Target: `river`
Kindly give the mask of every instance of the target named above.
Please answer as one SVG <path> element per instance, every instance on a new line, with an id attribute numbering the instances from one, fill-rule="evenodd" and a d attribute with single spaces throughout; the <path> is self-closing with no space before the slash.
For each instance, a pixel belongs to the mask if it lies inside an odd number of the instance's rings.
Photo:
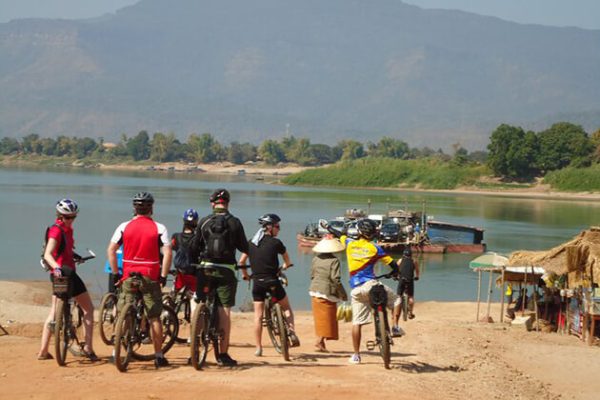
<path id="1" fill-rule="evenodd" d="M 518 249 L 539 250 L 548 249 L 565 241 L 591 225 L 600 224 L 600 201 L 497 197 L 475 194 L 446 194 L 404 191 L 293 187 L 273 184 L 272 179 L 258 180 L 253 176 L 220 176 L 194 173 L 135 171 L 110 171 L 90 169 L 72 169 L 4 168 L 0 169 L 0 251 L 0 280 L 34 280 L 47 279 L 39 264 L 44 229 L 53 222 L 55 202 L 61 198 L 69 197 L 77 201 L 81 211 L 75 223 L 75 237 L 78 250 L 93 249 L 99 257 L 83 265 L 79 271 L 96 299 L 105 291 L 107 278 L 103 271 L 106 247 L 111 234 L 119 223 L 132 216 L 131 196 L 140 191 L 150 191 L 156 199 L 154 214 L 156 220 L 166 225 L 170 234 L 181 230 L 181 215 L 186 208 L 195 207 L 202 216 L 210 212 L 208 197 L 218 187 L 226 187 L 232 193 L 231 212 L 242 220 L 247 236 L 251 237 L 258 227 L 257 218 L 267 212 L 276 213 L 282 218 L 280 238 L 286 246 L 295 265 L 288 273 L 290 284 L 288 291 L 293 307 L 307 310 L 310 306 L 308 291 L 311 254 L 298 249 L 295 236 L 309 222 L 340 215 L 348 208 L 367 208 L 370 200 L 372 213 L 383 213 L 388 209 L 407 208 L 417 211 L 425 207 L 428 214 L 437 220 L 477 226 L 485 229 L 484 238 L 489 250 L 507 254 Z M 476 298 L 476 274 L 469 270 L 468 263 L 476 255 L 466 254 L 446 254 L 442 255 L 426 255 L 420 258 L 422 278 L 416 285 L 416 300 L 471 301 Z M 245 281 L 238 286 L 238 305 L 250 298 Z"/>

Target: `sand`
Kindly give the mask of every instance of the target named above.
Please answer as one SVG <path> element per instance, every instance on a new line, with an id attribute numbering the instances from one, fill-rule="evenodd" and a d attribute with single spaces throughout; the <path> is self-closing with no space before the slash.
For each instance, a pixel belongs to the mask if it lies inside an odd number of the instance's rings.
<path id="1" fill-rule="evenodd" d="M 211 353 L 207 367 L 200 372 L 185 364 L 190 348 L 178 344 L 167 354 L 172 366 L 156 371 L 151 362 L 132 362 L 127 373 L 121 373 L 107 361 L 112 349 L 103 344 L 96 333 L 95 348 L 102 361 L 94 363 L 69 355 L 66 367 L 58 367 L 54 360 L 36 361 L 41 324 L 48 310 L 49 282 L 0 282 L 0 322 L 6 333 L 0 337 L 0 399 L 106 399 L 119 398 L 142 399 L 163 399 L 201 397 L 237 399 L 372 399 L 598 399 L 600 391 L 599 347 L 587 346 L 576 337 L 549 333 L 526 332 L 505 324 L 475 322 L 476 305 L 469 303 L 450 303 L 430 302 L 418 303 L 415 311 L 417 318 L 402 324 L 408 335 L 395 341 L 392 351 L 392 369 L 385 370 L 377 353 L 364 351 L 362 365 L 348 365 L 347 360 L 351 353 L 350 324 L 340 323 L 340 341 L 328 343 L 331 353 L 319 353 L 313 350 L 314 335 L 311 313 L 304 311 L 297 313 L 297 330 L 302 342 L 301 347 L 291 349 L 291 362 L 285 362 L 271 346 L 265 333 L 264 357 L 253 357 L 252 314 L 234 312 L 231 354 L 241 364 L 235 368 L 218 368 Z M 365 326 L 363 341 L 373 337 L 372 326 Z M 498 304 L 492 306 L 492 318 L 498 319 Z"/>

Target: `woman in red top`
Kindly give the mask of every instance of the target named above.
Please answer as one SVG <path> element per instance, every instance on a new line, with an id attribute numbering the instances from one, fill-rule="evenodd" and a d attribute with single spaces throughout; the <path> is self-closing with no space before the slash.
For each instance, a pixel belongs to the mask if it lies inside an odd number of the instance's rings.
<path id="1" fill-rule="evenodd" d="M 73 200 L 63 199 L 56 204 L 57 217 L 53 225 L 48 229 L 46 245 L 43 258 L 51 273 L 49 280 L 53 281 L 54 276 L 70 276 L 72 295 L 84 312 L 85 343 L 84 350 L 86 356 L 93 361 L 99 360 L 94 352 L 92 343 L 93 323 L 93 304 L 84 283 L 76 272 L 76 260 L 79 256 L 74 254 L 73 224 L 78 212 L 78 206 Z M 50 325 L 54 320 L 57 298 L 53 295 L 51 309 L 43 329 L 40 351 L 38 353 L 38 360 L 45 360 L 53 358 L 48 351 L 51 334 Z"/>

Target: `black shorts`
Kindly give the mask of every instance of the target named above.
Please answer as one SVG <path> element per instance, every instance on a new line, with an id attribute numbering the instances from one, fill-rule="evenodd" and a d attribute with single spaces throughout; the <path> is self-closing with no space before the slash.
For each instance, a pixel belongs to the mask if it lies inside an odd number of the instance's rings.
<path id="1" fill-rule="evenodd" d="M 406 292 L 409 297 L 413 297 L 414 295 L 414 281 L 412 280 L 408 280 L 400 279 L 397 289 L 397 293 L 399 296 L 403 296 L 402 295 L 405 290 Z"/>
<path id="2" fill-rule="evenodd" d="M 62 268 L 63 275 L 69 277 L 69 289 L 71 297 L 76 297 L 88 291 L 84 283 L 78 275 L 73 269 L 66 267 Z M 54 276 L 53 274 L 50 274 L 50 281 L 53 282 Z"/>
<path id="3" fill-rule="evenodd" d="M 270 293 L 272 298 L 273 298 L 274 302 L 280 301 L 286 297 L 286 292 L 278 278 L 255 278 L 254 280 L 252 292 L 253 300 L 256 302 L 264 301 L 266 297 L 267 293 Z"/>

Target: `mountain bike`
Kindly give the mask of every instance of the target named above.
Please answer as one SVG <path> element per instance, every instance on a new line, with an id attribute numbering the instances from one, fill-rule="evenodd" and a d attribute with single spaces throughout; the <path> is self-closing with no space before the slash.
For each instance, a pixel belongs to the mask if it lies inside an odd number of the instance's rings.
<path id="1" fill-rule="evenodd" d="M 371 288 L 369 294 L 370 304 L 373 311 L 373 316 L 375 328 L 375 341 L 367 341 L 367 349 L 372 350 L 377 346 L 384 363 L 384 367 L 389 370 L 390 366 L 391 356 L 391 347 L 393 344 L 392 334 L 390 330 L 386 308 L 387 306 L 387 293 L 383 284 L 379 282 Z M 391 273 L 375 277 L 378 280 L 382 278 L 389 278 L 395 275 Z"/>
<path id="2" fill-rule="evenodd" d="M 57 298 L 54 321 L 55 347 L 56 359 L 59 366 L 63 366 L 66 364 L 67 350 L 76 356 L 80 356 L 84 354 L 84 342 L 78 339 L 82 336 L 83 324 L 83 312 L 79 305 L 74 302 L 71 293 L 71 278 L 68 276 L 53 277 L 53 293 Z M 77 264 L 81 264 L 88 260 L 95 258 L 95 254 L 89 250 L 90 255 L 85 257 L 78 256 L 75 261 Z M 80 330 L 78 338 L 78 330 Z"/>
<path id="3" fill-rule="evenodd" d="M 163 294 L 162 303 L 171 307 L 177 316 L 179 325 L 179 333 L 175 340 L 178 343 L 185 343 L 188 341 L 188 337 L 183 335 L 181 328 L 182 326 L 191 324 L 191 300 L 194 292 L 185 286 L 176 291 L 174 287 L 168 294 Z M 178 272 L 175 270 L 169 270 L 169 275 L 176 276 Z"/>
<path id="4" fill-rule="evenodd" d="M 134 296 L 134 302 L 124 305 L 117 319 L 114 343 L 114 358 L 117 369 L 121 372 L 125 372 L 131 359 L 135 359 L 148 362 L 154 358 L 154 351 L 150 334 L 150 321 L 146 316 L 143 294 L 140 289 L 143 283 L 140 273 L 131 273 L 129 277 L 131 284 L 131 292 Z M 165 355 L 175 342 L 179 329 L 178 320 L 174 310 L 167 305 L 163 305 L 163 310 L 160 317 L 163 330 L 162 346 L 161 350 Z"/>
<path id="5" fill-rule="evenodd" d="M 115 286 L 115 292 L 108 292 L 104 294 L 101 300 L 99 311 L 99 324 L 98 324 L 100 336 L 103 342 L 107 345 L 114 345 L 115 329 L 117 318 L 117 301 L 120 291 L 120 286 Z"/>
<path id="6" fill-rule="evenodd" d="M 282 355 L 285 361 L 290 361 L 289 352 L 289 347 L 291 347 L 291 343 L 288 325 L 283 309 L 279 303 L 273 300 L 271 293 L 267 291 L 267 296 L 264 301 L 264 308 L 262 320 L 262 324 L 267 330 L 272 343 L 276 351 Z M 278 274 L 278 279 L 284 287 L 288 285 L 288 280 L 284 273 L 280 271 Z"/>
<path id="7" fill-rule="evenodd" d="M 207 355 L 210 350 L 211 345 L 217 362 L 221 342 L 223 338 L 223 334 L 219 328 L 219 308 L 221 304 L 216 292 L 216 285 L 211 276 L 214 269 L 205 267 L 200 269 L 197 276 L 201 285 L 198 289 L 194 299 L 198 304 L 195 309 L 191 319 L 190 348 L 190 357 L 192 366 L 197 370 L 201 369 L 205 363 Z"/>

